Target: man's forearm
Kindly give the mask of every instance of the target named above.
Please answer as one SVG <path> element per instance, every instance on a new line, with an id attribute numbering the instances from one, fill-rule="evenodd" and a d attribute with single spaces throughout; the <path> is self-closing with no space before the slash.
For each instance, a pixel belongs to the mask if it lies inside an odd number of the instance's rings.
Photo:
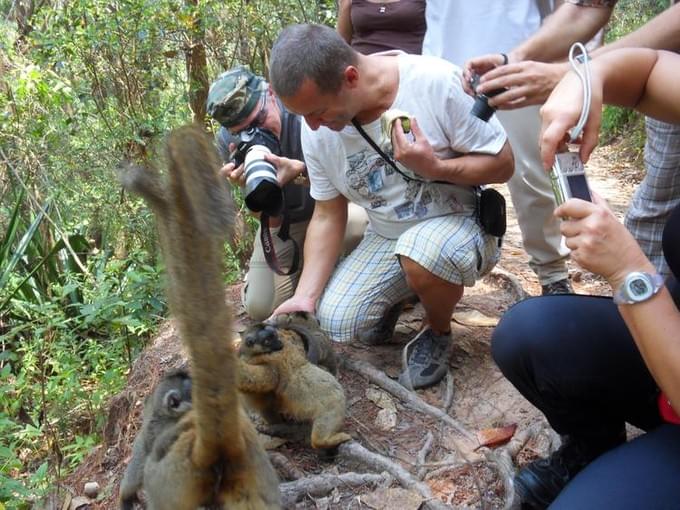
<path id="1" fill-rule="evenodd" d="M 296 296 L 308 299 L 316 303 L 320 297 L 334 269 L 337 260 L 340 255 L 347 217 L 345 201 L 345 210 L 344 215 L 336 214 L 327 214 L 316 210 L 309 224 L 306 235 L 304 249 L 304 263 L 301 277 L 295 292 Z M 319 201 L 315 207 L 319 208 Z"/>
<path id="2" fill-rule="evenodd" d="M 613 8 L 605 7 L 580 6 L 568 3 L 564 3 L 547 18 L 536 33 L 509 53 L 510 62 L 518 62 L 526 60 L 532 60 L 542 62 L 550 62 L 566 58 L 570 47 L 576 41 L 587 42 L 608 22 Z"/>
<path id="3" fill-rule="evenodd" d="M 506 141 L 500 152 L 495 155 L 490 155 L 474 153 L 447 160 L 440 160 L 435 179 L 462 185 L 472 186 L 493 183 L 503 183 L 511 178 L 514 167 L 514 160 L 509 143 Z"/>

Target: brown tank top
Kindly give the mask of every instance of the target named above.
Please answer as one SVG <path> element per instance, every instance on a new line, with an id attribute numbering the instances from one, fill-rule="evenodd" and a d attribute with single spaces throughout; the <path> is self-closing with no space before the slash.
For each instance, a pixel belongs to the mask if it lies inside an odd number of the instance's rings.
<path id="1" fill-rule="evenodd" d="M 426 0 L 400 0 L 393 2 L 376 3 L 365 0 L 352 0 L 351 7 L 351 20 L 353 32 L 351 46 L 357 51 L 366 54 L 395 49 L 399 49 L 411 54 L 420 54 L 422 50 L 422 44 L 426 29 L 425 12 Z"/>

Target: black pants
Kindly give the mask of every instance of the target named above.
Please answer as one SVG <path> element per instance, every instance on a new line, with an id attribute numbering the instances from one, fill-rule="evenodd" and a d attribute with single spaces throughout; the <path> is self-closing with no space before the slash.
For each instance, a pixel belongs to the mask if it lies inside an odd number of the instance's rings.
<path id="1" fill-rule="evenodd" d="M 551 508 L 578 509 L 592 508 L 635 509 L 680 508 L 680 426 L 662 424 L 656 404 L 658 389 L 616 307 L 610 298 L 587 296 L 566 295 L 531 298 L 517 304 L 505 314 L 494 333 L 492 341 L 493 356 L 503 373 L 527 399 L 543 412 L 551 425 L 558 433 L 572 435 L 588 442 L 607 442 L 618 436 L 627 421 L 649 433 L 601 456 L 570 483 Z M 680 207 L 673 212 L 664 232 L 664 252 L 674 275 L 680 274 Z M 668 284 L 676 303 L 680 302 L 680 288 L 674 281 Z"/>

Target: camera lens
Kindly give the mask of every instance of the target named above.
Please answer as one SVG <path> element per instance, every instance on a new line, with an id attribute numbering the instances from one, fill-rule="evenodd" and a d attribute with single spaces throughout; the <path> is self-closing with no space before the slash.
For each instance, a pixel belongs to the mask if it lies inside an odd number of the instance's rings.
<path id="1" fill-rule="evenodd" d="M 496 109 L 488 104 L 488 99 L 506 91 L 508 89 L 500 88 L 489 92 L 485 94 L 481 94 L 475 97 L 475 100 L 470 114 L 485 122 L 487 122 L 491 117 Z"/>
<path id="2" fill-rule="evenodd" d="M 263 212 L 270 216 L 277 216 L 281 212 L 283 201 L 283 194 L 278 182 L 274 166 L 265 159 L 265 155 L 271 153 L 270 149 L 263 145 L 253 145 L 248 151 L 245 158 L 245 204 L 252 212 Z"/>
<path id="3" fill-rule="evenodd" d="M 476 97 L 470 114 L 476 117 L 485 122 L 489 120 L 493 114 L 495 110 L 494 108 L 488 105 L 488 99 L 486 95 L 481 95 Z"/>

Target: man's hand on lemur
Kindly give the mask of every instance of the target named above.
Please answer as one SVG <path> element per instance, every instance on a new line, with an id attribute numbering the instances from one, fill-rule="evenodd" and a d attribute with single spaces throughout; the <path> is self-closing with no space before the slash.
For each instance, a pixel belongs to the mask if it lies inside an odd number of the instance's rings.
<path id="1" fill-rule="evenodd" d="M 305 166 L 304 162 L 296 159 L 292 159 L 272 154 L 266 154 L 265 159 L 274 165 L 277 170 L 277 179 L 281 187 L 292 181 L 299 176 L 304 173 L 306 167 Z"/>
<path id="2" fill-rule="evenodd" d="M 285 301 L 274 310 L 271 317 L 282 314 L 300 311 L 308 312 L 313 315 L 315 312 L 316 304 L 314 300 L 301 296 L 293 296 Z"/>

